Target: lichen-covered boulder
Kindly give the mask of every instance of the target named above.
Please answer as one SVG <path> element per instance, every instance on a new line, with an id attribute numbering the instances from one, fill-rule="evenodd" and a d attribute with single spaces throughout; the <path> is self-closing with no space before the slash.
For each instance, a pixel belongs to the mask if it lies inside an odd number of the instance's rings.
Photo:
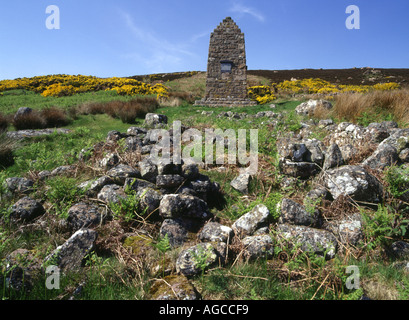
<path id="1" fill-rule="evenodd" d="M 159 114 L 149 113 L 145 115 L 145 121 L 144 123 L 146 127 L 153 128 L 161 127 L 169 122 L 167 116 Z"/>
<path id="2" fill-rule="evenodd" d="M 273 242 L 270 235 L 258 235 L 254 236 L 249 236 L 243 239 L 241 243 L 245 246 L 243 255 L 245 259 L 250 260 L 254 260 L 258 258 L 271 258 L 274 252 Z"/>
<path id="3" fill-rule="evenodd" d="M 160 192 L 151 188 L 147 188 L 143 189 L 139 189 L 136 195 L 140 200 L 139 201 L 139 205 L 142 213 L 146 216 L 146 215 L 150 215 L 154 212 L 158 211 L 159 206 L 161 200 L 163 196 Z"/>
<path id="4" fill-rule="evenodd" d="M 313 212 L 307 212 L 304 206 L 290 199 L 284 198 L 279 205 L 280 214 L 279 223 L 284 224 L 282 223 L 287 223 L 297 225 L 301 225 L 314 227 L 318 227 L 321 223 L 320 215 L 319 211 L 313 208 Z"/>
<path id="5" fill-rule="evenodd" d="M 123 164 L 119 164 L 108 171 L 106 175 L 108 176 L 118 184 L 124 184 L 126 179 L 129 178 L 140 178 L 141 176 L 140 171 L 128 165 Z"/>
<path id="6" fill-rule="evenodd" d="M 185 276 L 181 275 L 172 275 L 166 276 L 163 280 L 161 279 L 155 281 L 150 289 L 150 294 L 151 300 L 178 300 L 189 301 L 196 300 L 200 299 L 200 296 L 196 289 L 193 285 Z"/>
<path id="7" fill-rule="evenodd" d="M 177 174 L 166 174 L 162 175 L 158 175 L 156 178 L 156 183 L 157 187 L 162 188 L 176 188 L 181 186 L 184 182 L 184 178 L 181 176 Z"/>
<path id="8" fill-rule="evenodd" d="M 201 243 L 194 246 L 184 250 L 180 253 L 177 259 L 176 264 L 176 270 L 177 272 L 186 276 L 193 276 L 202 272 L 206 268 L 210 266 L 216 262 L 218 257 L 217 252 L 213 245 L 209 243 Z"/>
<path id="9" fill-rule="evenodd" d="M 339 168 L 328 170 L 324 178 L 325 185 L 328 189 L 334 199 L 336 199 L 341 195 L 350 196 L 353 200 L 376 204 L 380 202 L 383 196 L 383 187 L 376 177 L 370 174 L 361 166 L 344 166 Z"/>
<path id="10" fill-rule="evenodd" d="M 9 190 L 14 193 L 16 193 L 29 194 L 32 190 L 33 192 L 34 182 L 30 179 L 17 177 L 13 177 L 11 178 L 7 178 L 5 181 L 6 184 L 8 189 Z"/>
<path id="11" fill-rule="evenodd" d="M 89 196 L 95 196 L 100 192 L 103 187 L 107 185 L 114 184 L 114 180 L 111 177 L 107 176 L 102 176 L 95 180 L 92 180 L 86 181 L 78 185 L 78 189 L 79 188 L 85 191 L 85 193 Z"/>
<path id="12" fill-rule="evenodd" d="M 309 101 L 302 103 L 296 107 L 296 113 L 298 114 L 310 116 L 314 115 L 315 110 L 319 107 L 322 107 L 328 110 L 332 108 L 333 107 L 331 103 L 331 102 L 324 100 L 314 100 L 310 99 Z"/>
<path id="13" fill-rule="evenodd" d="M 233 237 L 234 233 L 232 228 L 223 225 L 217 222 L 208 222 L 203 228 L 199 234 L 198 235 L 198 239 L 203 242 L 222 242 L 226 243 L 230 242 Z"/>
<path id="14" fill-rule="evenodd" d="M 297 226 L 286 224 L 279 224 L 277 228 L 277 233 L 278 241 L 287 241 L 290 246 L 299 246 L 302 251 L 307 252 L 311 252 L 317 255 L 325 257 L 327 259 L 333 259 L 337 251 L 338 245 L 337 239 L 332 233 L 327 231 L 308 227 L 304 226 Z"/>
<path id="15" fill-rule="evenodd" d="M 236 190 L 244 194 L 247 194 L 251 177 L 249 174 L 241 174 L 231 181 L 230 185 Z"/>
<path id="16" fill-rule="evenodd" d="M 240 217 L 238 220 L 236 220 L 232 226 L 232 228 L 239 237 L 243 237 L 253 235 L 256 230 L 260 228 L 265 227 L 268 223 L 270 212 L 265 205 L 260 204 L 256 206 L 249 212 Z"/>
<path id="17" fill-rule="evenodd" d="M 10 216 L 11 221 L 18 223 L 27 223 L 44 214 L 45 210 L 41 203 L 29 197 L 24 197 L 18 201 L 11 207 L 11 211 Z"/>
<path id="18" fill-rule="evenodd" d="M 98 235 L 96 231 L 89 229 L 81 229 L 76 232 L 62 245 L 56 248 L 50 255 L 46 257 L 44 263 L 46 264 L 51 263 L 57 266 L 63 271 L 74 271 L 80 268 L 85 257 L 90 253 L 93 248 Z"/>
<path id="19" fill-rule="evenodd" d="M 112 185 L 108 185 L 104 186 L 98 194 L 97 198 L 102 201 L 106 203 L 119 203 L 122 199 L 126 199 L 127 196 L 122 187 L 119 186 L 114 184 L 110 184 Z"/>
<path id="20" fill-rule="evenodd" d="M 68 211 L 68 216 L 67 221 L 71 228 L 76 231 L 82 228 L 93 228 L 99 226 L 103 221 L 103 215 L 99 207 L 95 205 L 83 202 L 73 205 Z"/>
<path id="21" fill-rule="evenodd" d="M 330 221 L 326 227 L 326 229 L 332 232 L 337 238 L 338 242 L 344 244 L 345 246 L 349 245 L 353 245 L 353 246 L 357 245 L 359 241 L 363 239 L 362 220 L 360 215 L 357 214 L 350 217 L 344 218 L 346 219 Z"/>
<path id="22" fill-rule="evenodd" d="M 362 163 L 363 166 L 367 166 L 373 169 L 377 169 L 382 170 L 386 168 L 391 166 L 399 161 L 399 155 L 396 148 L 389 144 L 380 144 L 374 153 Z"/>
<path id="23" fill-rule="evenodd" d="M 160 203 L 159 210 L 160 215 L 164 218 L 179 218 L 177 217 L 191 218 L 205 220 L 210 218 L 211 214 L 206 203 L 201 199 L 193 196 L 180 194 L 171 194 L 167 195 L 164 195 Z"/>
<path id="24" fill-rule="evenodd" d="M 330 146 L 327 150 L 324 163 L 323 166 L 323 170 L 328 170 L 335 167 L 339 167 L 343 165 L 344 165 L 344 161 L 341 150 L 340 150 L 339 146 L 335 143 L 330 145 Z"/>

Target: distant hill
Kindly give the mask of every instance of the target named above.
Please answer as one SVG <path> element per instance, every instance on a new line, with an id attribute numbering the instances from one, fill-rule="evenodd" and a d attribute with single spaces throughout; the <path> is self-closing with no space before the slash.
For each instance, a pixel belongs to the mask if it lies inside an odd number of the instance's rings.
<path id="1" fill-rule="evenodd" d="M 409 85 L 409 69 L 391 69 L 369 68 L 355 68 L 351 69 L 312 69 L 290 70 L 249 70 L 248 75 L 260 76 L 268 79 L 272 82 L 278 83 L 287 80 L 295 79 L 318 78 L 334 83 L 357 85 L 363 84 L 368 85 L 387 82 L 397 82 L 403 85 Z"/>

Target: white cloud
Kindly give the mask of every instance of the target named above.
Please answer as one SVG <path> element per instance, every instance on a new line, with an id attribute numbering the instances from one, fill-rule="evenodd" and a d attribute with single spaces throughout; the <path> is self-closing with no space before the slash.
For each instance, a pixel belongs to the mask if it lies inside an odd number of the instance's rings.
<path id="1" fill-rule="evenodd" d="M 121 55 L 122 58 L 126 58 L 143 63 L 148 71 L 153 73 L 166 72 L 166 70 L 176 70 L 182 68 L 186 59 L 196 57 L 195 54 L 188 50 L 188 43 L 172 43 L 159 37 L 150 31 L 141 28 L 135 24 L 131 16 L 127 13 L 119 9 L 119 12 L 128 29 L 136 40 L 143 46 L 140 51 Z M 193 37 L 191 41 L 197 40 L 203 35 L 198 35 Z"/>
<path id="2" fill-rule="evenodd" d="M 232 12 L 238 13 L 243 15 L 248 14 L 252 16 L 261 22 L 264 22 L 265 20 L 265 16 L 255 9 L 251 7 L 246 6 L 240 2 L 234 1 L 231 9 L 229 10 Z"/>

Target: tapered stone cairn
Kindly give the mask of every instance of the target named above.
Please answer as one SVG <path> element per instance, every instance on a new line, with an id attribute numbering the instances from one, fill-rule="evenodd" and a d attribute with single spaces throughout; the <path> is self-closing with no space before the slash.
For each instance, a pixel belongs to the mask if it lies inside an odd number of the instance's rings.
<path id="1" fill-rule="evenodd" d="M 247 96 L 247 68 L 246 63 L 245 40 L 244 35 L 234 21 L 228 16 L 214 31 L 211 35 L 210 40 L 207 74 L 206 89 L 206 94 L 203 99 L 195 102 L 195 105 L 202 106 L 243 106 L 256 105 L 256 101 L 251 101 Z"/>

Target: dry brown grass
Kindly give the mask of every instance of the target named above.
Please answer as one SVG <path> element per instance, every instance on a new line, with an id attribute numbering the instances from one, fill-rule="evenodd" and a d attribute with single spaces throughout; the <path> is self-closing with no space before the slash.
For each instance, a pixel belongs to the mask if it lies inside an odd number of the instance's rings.
<path id="1" fill-rule="evenodd" d="M 331 113 L 335 118 L 342 119 L 348 121 L 355 122 L 366 113 L 376 115 L 376 114 L 385 115 L 391 114 L 395 120 L 403 125 L 409 125 L 409 89 L 400 89 L 402 90 L 384 91 L 374 91 L 366 94 L 352 93 L 346 93 L 338 95 L 335 99 L 335 105 Z M 316 116 L 328 116 L 328 114 L 319 114 L 323 111 L 317 110 Z"/>
<path id="2" fill-rule="evenodd" d="M 4 116 L 5 115 L 0 114 L 0 134 L 5 131 L 7 131 L 7 130 L 9 123 L 8 119 Z"/>
<path id="3" fill-rule="evenodd" d="M 49 128 L 54 127 L 60 127 L 68 125 L 70 122 L 70 120 L 67 115 L 65 111 L 62 110 L 55 107 L 51 107 L 51 108 L 42 109 L 40 113 L 45 123 L 45 126 Z"/>

